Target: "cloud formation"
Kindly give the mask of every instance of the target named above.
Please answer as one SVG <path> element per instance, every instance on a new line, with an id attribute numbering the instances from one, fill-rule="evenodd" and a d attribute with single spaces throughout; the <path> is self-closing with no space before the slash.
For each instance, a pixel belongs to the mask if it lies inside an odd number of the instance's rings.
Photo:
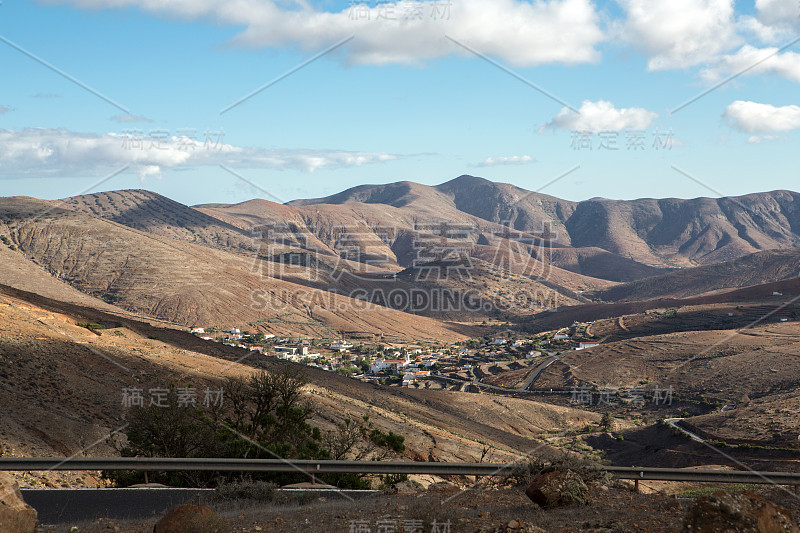
<path id="1" fill-rule="evenodd" d="M 723 115 L 731 126 L 741 131 L 749 133 L 765 133 L 784 132 L 800 128 L 800 107 L 796 105 L 791 105 L 780 107 L 748 101 L 735 101 L 727 107 Z M 757 138 L 768 140 L 775 137 L 765 136 Z M 749 141 L 753 142 L 754 138 L 752 136 Z"/>
<path id="2" fill-rule="evenodd" d="M 222 164 L 236 168 L 260 168 L 313 172 L 319 169 L 353 167 L 396 160 L 398 156 L 390 154 L 328 150 L 294 149 L 265 149 L 235 146 L 223 143 L 219 138 L 202 141 L 185 137 L 168 136 L 156 137 L 111 133 L 103 135 L 73 132 L 65 129 L 28 128 L 23 130 L 0 130 L 0 178 L 102 175 L 128 165 L 142 178 L 159 175 L 165 168 L 215 166 Z"/>
<path id="3" fill-rule="evenodd" d="M 445 34 L 482 53 L 499 58 L 516 66 L 531 66 L 550 63 L 575 64 L 599 61 L 600 54 L 595 47 L 606 38 L 592 0 L 536 0 L 532 2 L 517 0 L 400 1 L 383 5 L 368 2 L 373 7 L 354 5 L 339 12 L 319 11 L 303 0 L 245 0 L 234 2 L 221 0 L 44 0 L 51 4 L 68 4 L 88 9 L 137 7 L 160 16 L 190 20 L 207 19 L 245 29 L 233 38 L 233 44 L 252 48 L 295 47 L 308 52 L 318 52 L 352 35 L 356 38 L 334 53 L 352 64 L 418 64 L 427 60 L 468 52 L 446 39 Z"/>
<path id="4" fill-rule="evenodd" d="M 524 155 L 520 156 L 490 157 L 476 165 L 479 167 L 487 167 L 509 165 L 518 165 L 534 163 L 536 160 L 532 157 L 528 155 Z"/>
<path id="5" fill-rule="evenodd" d="M 584 100 L 577 114 L 568 108 L 562 108 L 556 116 L 540 129 L 560 129 L 576 131 L 597 132 L 609 132 L 627 130 L 642 130 L 648 128 L 654 119 L 658 117 L 657 113 L 641 108 L 634 107 L 617 109 L 611 102 L 600 100 L 596 102 Z"/>
<path id="6" fill-rule="evenodd" d="M 145 122 L 150 123 L 154 122 L 150 119 L 142 116 L 137 116 L 129 114 L 120 114 L 120 115 L 111 116 L 110 120 L 121 123 L 132 123 Z"/>
<path id="7" fill-rule="evenodd" d="M 800 83 L 800 53 L 791 52 L 777 53 L 779 48 L 758 48 L 748 45 L 744 45 L 736 53 L 720 57 L 715 65 L 702 71 L 701 76 L 709 82 L 716 82 L 725 77 L 736 74 L 748 69 L 743 75 L 750 75 L 765 74 L 776 75 Z"/>
<path id="8" fill-rule="evenodd" d="M 618 0 L 626 16 L 625 20 L 617 25 L 617 32 L 622 39 L 641 49 L 649 56 L 648 69 L 654 71 L 690 67 L 702 64 L 740 43 L 741 39 L 737 34 L 733 0 L 674 0 L 659 2 L 648 0 Z"/>

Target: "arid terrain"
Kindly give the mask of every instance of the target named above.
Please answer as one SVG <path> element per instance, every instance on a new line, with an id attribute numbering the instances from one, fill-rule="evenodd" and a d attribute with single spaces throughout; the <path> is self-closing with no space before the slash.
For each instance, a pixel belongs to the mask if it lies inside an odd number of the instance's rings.
<path id="1" fill-rule="evenodd" d="M 409 182 L 358 187 L 327 198 L 278 204 L 264 200 L 189 207 L 144 190 L 98 193 L 51 202 L 24 197 L 0 198 L 0 440 L 2 456 L 115 455 L 108 436 L 127 427 L 126 389 L 166 386 L 220 387 L 228 377 L 300 367 L 306 380 L 302 395 L 315 406 L 311 423 L 325 432 L 367 416 L 376 429 L 404 436 L 405 448 L 394 459 L 421 461 L 503 462 L 568 455 L 623 466 L 743 468 L 800 472 L 796 454 L 800 449 L 800 257 L 793 232 L 800 229 L 798 194 L 782 191 L 724 199 L 571 202 L 464 175 L 434 188 Z M 554 531 L 592 530 L 590 511 L 573 517 L 530 515 L 518 492 L 490 492 L 484 512 L 472 494 L 448 512 L 474 529 L 517 517 Z M 409 364 L 411 351 L 444 357 L 411 387 L 400 374 L 374 373 L 369 367 L 389 350 Z M 313 348 L 353 340 L 339 367 L 294 363 L 277 358 L 276 346 L 303 345 Z M 103 485 L 97 473 L 27 473 L 16 476 L 24 487 L 78 487 Z M 622 512 L 616 531 L 672 531 L 681 518 L 681 502 L 634 522 Z M 249 526 L 286 532 L 306 511 L 290 507 L 276 511 L 279 516 L 248 515 Z M 654 499 L 617 488 L 599 497 L 609 509 L 653 505 Z M 341 527 L 353 515 L 327 503 L 318 529 Z M 362 510 L 374 518 L 386 513 L 381 499 Z M 656 484 L 646 490 L 677 493 L 679 488 Z M 264 345 L 236 346 L 243 334 Z M 422 475 L 414 480 L 427 484 L 440 479 Z M 466 486 L 469 478 L 448 480 Z M 399 508 L 413 503 L 391 500 Z"/>

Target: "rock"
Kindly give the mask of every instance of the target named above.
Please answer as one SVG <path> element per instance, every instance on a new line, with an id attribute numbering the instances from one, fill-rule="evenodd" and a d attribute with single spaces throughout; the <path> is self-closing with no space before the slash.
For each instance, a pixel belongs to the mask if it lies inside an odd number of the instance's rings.
<path id="1" fill-rule="evenodd" d="M 282 488 L 297 489 L 338 489 L 335 486 L 323 483 L 301 482 L 287 485 Z"/>
<path id="2" fill-rule="evenodd" d="M 408 480 L 397 483 L 393 488 L 393 492 L 400 494 L 416 494 L 424 490 L 424 487 L 419 483 L 415 481 L 411 480 Z"/>
<path id="3" fill-rule="evenodd" d="M 689 508 L 683 520 L 683 533 L 741 532 L 739 533 L 798 533 L 798 528 L 793 522 L 791 512 L 785 508 L 748 492 L 740 493 L 718 492 L 698 498 Z"/>
<path id="4" fill-rule="evenodd" d="M 570 505 L 585 505 L 590 503 L 589 490 L 579 475 L 570 470 L 561 471 L 557 470 L 537 475 L 526 490 L 526 495 L 535 503 L 544 508 L 552 508 Z"/>
<path id="5" fill-rule="evenodd" d="M 0 530 L 4 533 L 33 533 L 36 529 L 38 521 L 36 511 L 23 500 L 18 484 L 10 475 L 0 472 Z"/>
<path id="6" fill-rule="evenodd" d="M 547 533 L 546 531 L 532 524 L 525 523 L 522 519 L 515 520 L 512 520 L 505 525 L 498 527 L 486 526 L 480 529 L 477 533 Z"/>
<path id="7" fill-rule="evenodd" d="M 156 524 L 152 533 L 193 533 L 197 532 L 210 533 L 214 533 L 222 530 L 222 523 L 207 506 L 186 504 L 177 506 L 169 510 Z"/>
<path id="8" fill-rule="evenodd" d="M 460 490 L 458 486 L 449 482 L 442 481 L 440 482 L 432 483 L 427 487 L 427 491 L 430 492 L 444 493 L 455 492 Z"/>

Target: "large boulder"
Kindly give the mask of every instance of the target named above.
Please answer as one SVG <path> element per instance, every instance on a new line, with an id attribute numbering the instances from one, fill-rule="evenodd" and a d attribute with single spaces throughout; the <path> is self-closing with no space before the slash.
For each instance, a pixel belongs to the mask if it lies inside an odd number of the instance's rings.
<path id="1" fill-rule="evenodd" d="M 585 505 L 590 503 L 589 489 L 580 476 L 572 470 L 557 470 L 537 475 L 526 490 L 526 495 L 535 503 L 544 508 L 552 508 L 570 505 Z"/>
<path id="2" fill-rule="evenodd" d="M 34 533 L 38 523 L 36 511 L 23 500 L 18 484 L 12 477 L 7 474 L 0 472 L 0 531 L 4 533 Z"/>
<path id="3" fill-rule="evenodd" d="M 698 498 L 687 511 L 683 523 L 683 532 L 688 533 L 798 533 L 798 528 L 793 522 L 791 512 L 785 508 L 748 492 L 740 493 L 732 493 L 724 491 L 719 491 L 712 494 Z"/>
<path id="4" fill-rule="evenodd" d="M 174 507 L 167 512 L 156 524 L 152 533 L 215 533 L 223 531 L 223 524 L 207 506 L 199 505 L 186 504 Z"/>

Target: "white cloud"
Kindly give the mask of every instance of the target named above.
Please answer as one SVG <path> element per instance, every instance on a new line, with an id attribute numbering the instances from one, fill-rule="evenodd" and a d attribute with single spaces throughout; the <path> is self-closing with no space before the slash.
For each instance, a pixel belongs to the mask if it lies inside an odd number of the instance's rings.
<path id="1" fill-rule="evenodd" d="M 602 100 L 595 102 L 585 100 L 577 113 L 565 107 L 552 120 L 542 127 L 542 129 L 563 129 L 567 130 L 596 132 L 630 130 L 642 130 L 647 128 L 659 114 L 637 107 L 616 109 L 612 103 Z"/>
<path id="2" fill-rule="evenodd" d="M 777 135 L 762 135 L 758 136 L 754 135 L 749 137 L 747 142 L 750 144 L 760 144 L 764 141 L 770 141 L 779 138 Z"/>
<path id="3" fill-rule="evenodd" d="M 766 43 L 771 44 L 777 43 L 786 38 L 786 28 L 764 24 L 758 18 L 749 16 L 741 16 L 737 22 L 737 26 L 742 34 L 746 35 L 750 38 Z"/>
<path id="4" fill-rule="evenodd" d="M 0 115 L 8 112 L 12 110 L 11 109 L 5 106 L 0 105 Z"/>
<path id="5" fill-rule="evenodd" d="M 160 141 L 151 137 L 141 137 L 111 133 L 103 135 L 88 133 L 78 133 L 62 129 L 27 128 L 23 130 L 0 130 L 0 178 L 48 176 L 72 176 L 101 175 L 129 164 L 142 177 L 159 175 L 162 170 L 179 167 L 215 166 L 223 164 L 238 168 L 263 168 L 312 172 L 318 169 L 352 167 L 395 160 L 399 157 L 391 154 L 307 149 L 266 149 L 247 147 L 239 147 L 219 142 L 207 143 L 185 137 L 168 137 Z"/>
<path id="6" fill-rule="evenodd" d="M 528 66 L 552 63 L 575 64 L 598 61 L 601 55 L 594 47 L 606 38 L 599 24 L 599 17 L 591 0 L 456 0 L 446 12 L 441 7 L 447 2 L 433 1 L 420 2 L 403 0 L 394 3 L 394 9 L 383 6 L 368 8 L 362 18 L 348 7 L 339 12 L 318 11 L 302 0 L 294 0 L 292 8 L 283 8 L 287 1 L 269 0 L 173 0 L 43 0 L 52 4 L 68 3 L 86 9 L 136 7 L 154 14 L 190 20 L 203 18 L 245 29 L 233 38 L 233 44 L 256 48 L 293 46 L 309 52 L 317 52 L 351 35 L 356 38 L 333 54 L 344 55 L 348 62 L 356 64 L 414 64 L 456 53 L 466 55 L 466 51 L 446 39 L 445 34 L 483 54 L 497 57 L 516 66 Z M 415 5 L 423 8 L 421 17 L 409 17 Z"/>
<path id="7" fill-rule="evenodd" d="M 486 167 L 506 165 L 517 165 L 533 163 L 536 161 L 533 157 L 526 155 L 520 156 L 490 157 L 476 165 L 479 167 Z"/>
<path id="8" fill-rule="evenodd" d="M 142 116 L 137 116 L 129 114 L 120 114 L 120 115 L 111 116 L 110 120 L 121 123 L 128 123 L 145 122 L 152 123 L 152 120 Z"/>
<path id="9" fill-rule="evenodd" d="M 795 0 L 756 0 L 755 4 L 758 20 L 766 25 L 788 27 L 797 27 L 800 14 L 800 4 Z"/>
<path id="10" fill-rule="evenodd" d="M 735 101 L 726 108 L 723 116 L 732 127 L 748 133 L 759 133 L 782 132 L 800 128 L 800 107 L 793 105 L 780 107 L 748 101 Z M 751 143 L 755 137 L 751 137 Z"/>
<path id="11" fill-rule="evenodd" d="M 736 33 L 733 0 L 676 0 L 664 1 L 642 0 L 618 0 L 627 17 L 618 27 L 620 37 L 642 51 L 649 57 L 648 70 L 661 70 L 690 67 L 701 64 L 736 45 L 740 40 Z"/>
<path id="12" fill-rule="evenodd" d="M 709 82 L 716 82 L 726 76 L 736 74 L 750 68 L 744 75 L 769 74 L 780 76 L 800 84 L 800 53 L 791 52 L 777 53 L 779 48 L 757 48 L 746 44 L 734 54 L 722 56 L 714 66 L 702 71 L 701 76 Z"/>

